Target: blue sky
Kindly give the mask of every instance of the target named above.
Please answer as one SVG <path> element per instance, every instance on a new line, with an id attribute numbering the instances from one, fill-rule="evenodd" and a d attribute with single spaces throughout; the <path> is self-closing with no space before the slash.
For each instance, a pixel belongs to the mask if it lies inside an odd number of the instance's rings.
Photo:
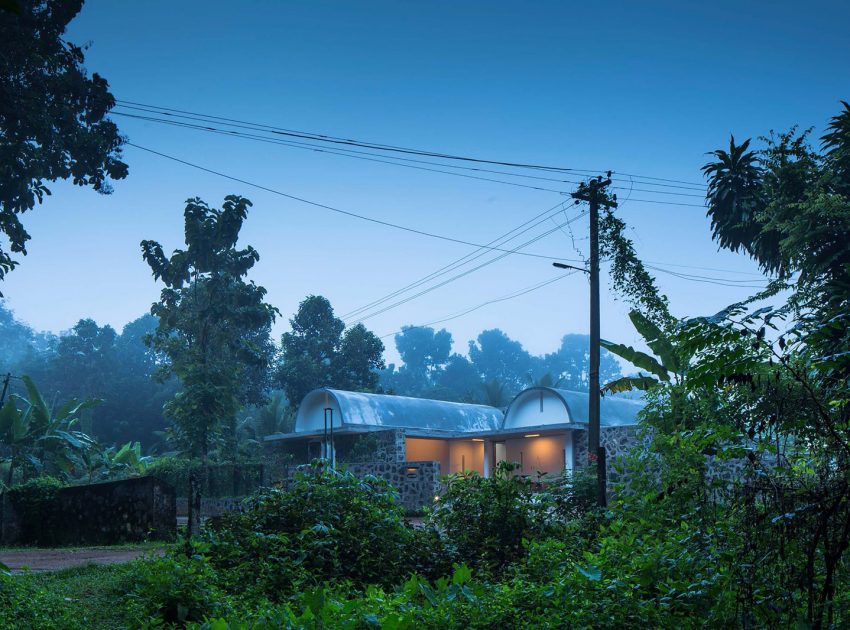
<path id="1" fill-rule="evenodd" d="M 705 152 L 726 144 L 730 132 L 741 138 L 800 124 L 820 130 L 850 94 L 850 4 L 845 2 L 581 3 L 553 2 L 119 2 L 89 0 L 67 34 L 71 42 L 90 42 L 86 67 L 105 76 L 118 98 L 340 136 L 482 157 L 629 173 L 699 182 Z M 37 329 L 61 331 L 85 316 L 119 327 L 147 310 L 160 291 L 140 257 L 139 240 L 156 239 L 169 249 L 181 245 L 183 201 L 196 195 L 217 206 L 227 193 L 243 194 L 255 202 L 241 239 L 262 255 L 252 275 L 283 315 L 274 332 L 282 332 L 300 300 L 310 293 L 326 295 L 341 314 L 366 304 L 468 253 L 470 248 L 349 219 L 179 165 L 128 146 L 129 179 L 117 183 L 111 197 L 57 183 L 48 201 L 24 218 L 32 237 L 28 256 L 3 284 L 10 308 Z M 272 188 L 351 211 L 472 242 L 487 242 L 564 199 L 561 195 L 279 147 L 115 117 L 130 141 Z M 553 350 L 565 332 L 587 332 L 587 281 L 578 274 L 516 299 L 488 306 L 446 323 L 460 352 L 484 328 L 500 327 L 536 354 Z M 745 258 L 716 250 L 702 208 L 629 201 L 620 209 L 641 256 L 651 261 L 731 270 L 690 272 L 742 280 L 756 269 Z M 404 325 L 430 322 L 555 276 L 547 260 L 512 256 L 363 323 L 382 336 Z M 714 312 L 751 290 L 692 282 L 661 274 L 658 279 L 679 316 Z M 602 336 L 630 343 L 637 341 L 626 317 L 627 307 L 603 290 Z M 557 231 L 526 251 L 576 258 L 569 233 Z M 587 221 L 572 224 L 577 248 L 586 251 Z M 700 199 L 632 193 L 632 197 L 700 203 Z M 387 358 L 396 358 L 390 337 Z"/>

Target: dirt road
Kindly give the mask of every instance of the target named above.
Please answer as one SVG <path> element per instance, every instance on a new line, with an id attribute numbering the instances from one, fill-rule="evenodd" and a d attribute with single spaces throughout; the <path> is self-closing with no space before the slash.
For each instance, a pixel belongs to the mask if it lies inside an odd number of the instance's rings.
<path id="1" fill-rule="evenodd" d="M 161 555 L 162 551 L 150 547 L 133 549 L 101 547 L 101 548 L 67 549 L 40 549 L 5 551 L 0 551 L 0 561 L 6 565 L 15 573 L 28 569 L 32 571 L 52 571 L 90 564 L 113 564 L 127 562 L 143 555 L 153 553 Z"/>

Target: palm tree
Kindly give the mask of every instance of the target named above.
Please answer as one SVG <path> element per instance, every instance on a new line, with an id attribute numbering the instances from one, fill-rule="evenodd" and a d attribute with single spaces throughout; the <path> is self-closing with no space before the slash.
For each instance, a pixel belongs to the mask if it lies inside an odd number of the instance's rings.
<path id="1" fill-rule="evenodd" d="M 708 180 L 707 200 L 708 204 L 708 215 L 711 219 L 713 235 L 721 247 L 737 252 L 743 250 L 756 259 L 766 272 L 782 272 L 782 263 L 779 254 L 779 238 L 773 230 L 764 231 L 765 220 L 759 215 L 767 206 L 764 188 L 764 173 L 757 152 L 749 151 L 750 139 L 738 145 L 731 135 L 728 151 L 718 150 L 709 153 L 718 160 L 707 164 L 701 169 Z"/>
<path id="2" fill-rule="evenodd" d="M 564 384 L 565 380 L 563 377 L 554 378 L 552 374 L 548 372 L 536 379 L 533 376 L 531 372 L 526 375 L 526 379 L 529 387 L 542 387 L 557 388 Z"/>
<path id="3" fill-rule="evenodd" d="M 509 402 L 505 384 L 494 377 L 491 381 L 485 382 L 479 384 L 479 398 L 482 403 L 493 407 L 502 408 L 506 406 Z"/>

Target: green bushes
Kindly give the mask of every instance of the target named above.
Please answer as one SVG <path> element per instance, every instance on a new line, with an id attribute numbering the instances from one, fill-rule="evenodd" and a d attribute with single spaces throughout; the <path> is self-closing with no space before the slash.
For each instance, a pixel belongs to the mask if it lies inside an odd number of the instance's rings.
<path id="1" fill-rule="evenodd" d="M 243 512 L 226 514 L 212 524 L 204 540 L 215 567 L 230 573 L 238 581 L 249 578 L 271 597 L 278 597 L 304 581 L 350 581 L 355 584 L 395 584 L 415 571 L 431 576 L 449 567 L 440 549 L 440 538 L 431 530 L 416 530 L 406 523 L 402 506 L 396 500 L 395 491 L 385 482 L 374 477 L 359 479 L 350 473 L 333 470 L 319 463 L 296 474 L 292 486 L 286 490 L 275 488 L 262 490 L 249 499 Z"/>
<path id="2" fill-rule="evenodd" d="M 54 542 L 54 529 L 61 525 L 57 522 L 56 509 L 56 499 L 59 489 L 67 485 L 53 477 L 41 476 L 27 481 L 8 491 L 9 499 L 17 514 L 21 535 L 21 543 L 29 545 L 48 545 Z"/>
<path id="3" fill-rule="evenodd" d="M 548 490 L 541 490 L 529 478 L 513 475 L 518 465 L 503 461 L 498 464 L 491 478 L 483 478 L 474 472 L 454 476 L 449 479 L 447 490 L 433 508 L 430 519 L 444 534 L 457 562 L 463 562 L 480 571 L 495 574 L 525 556 L 524 541 L 542 539 L 548 536 L 563 535 L 568 520 L 580 517 L 592 509 L 593 500 L 587 501 L 586 475 L 566 476 L 560 479 Z"/>
<path id="4" fill-rule="evenodd" d="M 228 596 L 217 586 L 217 577 L 205 558 L 198 556 L 190 558 L 180 554 L 167 557 L 157 557 L 135 562 L 132 570 L 133 586 L 126 599 L 127 617 L 140 622 L 146 619 L 156 619 L 175 624 L 202 620 L 210 616 L 230 612 Z"/>

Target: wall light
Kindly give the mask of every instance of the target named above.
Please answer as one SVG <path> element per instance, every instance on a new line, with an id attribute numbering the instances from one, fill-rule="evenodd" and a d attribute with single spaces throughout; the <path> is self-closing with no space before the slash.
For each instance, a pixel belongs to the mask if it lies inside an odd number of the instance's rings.
<path id="1" fill-rule="evenodd" d="M 482 442 L 485 440 L 481 438 L 472 438 L 471 441 L 478 442 Z"/>
<path id="2" fill-rule="evenodd" d="M 523 436 L 526 438 L 540 437 L 540 436 L 539 432 L 534 434 L 529 434 Z"/>

